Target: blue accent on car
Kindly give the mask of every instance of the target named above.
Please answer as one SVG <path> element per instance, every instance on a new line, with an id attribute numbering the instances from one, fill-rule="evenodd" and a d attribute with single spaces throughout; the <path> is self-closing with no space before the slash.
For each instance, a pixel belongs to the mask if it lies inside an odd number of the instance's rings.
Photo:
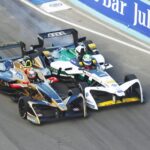
<path id="1" fill-rule="evenodd" d="M 109 75 L 105 72 L 101 70 L 90 70 L 88 71 L 92 74 L 95 74 L 100 77 L 104 77 Z"/>
<path id="2" fill-rule="evenodd" d="M 7 81 L 8 82 L 13 80 L 13 75 L 11 71 L 6 71 L 4 72 L 0 72 L 0 80 Z"/>
<path id="3" fill-rule="evenodd" d="M 79 95 L 72 95 L 68 101 L 67 105 L 68 104 L 69 104 L 76 100 L 77 100 L 78 96 Z"/>
<path id="4" fill-rule="evenodd" d="M 43 83 L 38 83 L 37 86 L 40 91 L 44 93 L 50 98 L 54 99 L 57 103 L 62 103 L 62 100 L 52 87 L 47 83 L 45 82 L 41 82 Z"/>
<path id="5" fill-rule="evenodd" d="M 70 60 L 71 63 L 77 66 L 79 66 L 79 61 L 75 58 L 74 58 Z"/>

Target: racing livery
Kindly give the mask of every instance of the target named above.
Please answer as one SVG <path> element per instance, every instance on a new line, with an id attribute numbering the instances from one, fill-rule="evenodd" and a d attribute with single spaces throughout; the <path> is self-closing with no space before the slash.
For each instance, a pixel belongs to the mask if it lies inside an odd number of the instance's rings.
<path id="1" fill-rule="evenodd" d="M 1 58 L 0 63 L 0 91 L 10 95 L 14 99 L 12 100 L 18 101 L 19 112 L 21 117 L 30 121 L 35 124 L 40 124 L 49 121 L 57 119 L 75 117 L 86 117 L 87 113 L 86 112 L 86 105 L 85 100 L 81 92 L 77 89 L 76 83 L 72 82 L 71 86 L 67 84 L 67 81 L 51 76 L 46 79 L 43 74 L 40 70 L 29 67 L 23 65 L 22 61 L 20 61 L 22 54 L 18 55 L 20 48 L 21 52 L 25 47 L 25 43 L 19 42 L 21 43 L 13 43 L 1 46 L 0 47 L 0 53 Z M 13 53 L 13 57 L 9 57 L 9 55 L 6 55 L 4 58 L 2 53 L 5 52 L 4 54 L 9 54 L 12 49 Z M 60 84 L 63 89 L 60 89 Z M 16 54 L 14 51 L 17 49 Z"/>
<path id="2" fill-rule="evenodd" d="M 43 47 L 43 50 L 49 52 L 49 56 L 50 68 L 53 75 L 64 77 L 72 78 L 76 79 L 76 81 L 80 86 L 85 97 L 88 107 L 97 110 L 102 107 L 112 106 L 112 105 L 128 103 L 139 102 L 143 103 L 143 94 L 142 87 L 140 82 L 135 75 L 131 74 L 125 76 L 124 83 L 120 84 L 115 81 L 106 71 L 108 69 L 112 67 L 112 64 L 106 63 L 104 57 L 100 54 L 98 49 L 96 48 L 96 44 L 89 40 L 84 37 L 78 39 L 78 32 L 74 29 L 67 29 L 64 30 L 49 32 L 39 34 L 38 38 L 40 47 Z M 80 55 L 77 53 L 78 51 L 77 47 L 80 47 Z M 91 56 L 83 56 L 87 54 Z M 87 58 L 83 62 L 84 57 Z M 91 64 L 88 59 L 91 59 Z"/>

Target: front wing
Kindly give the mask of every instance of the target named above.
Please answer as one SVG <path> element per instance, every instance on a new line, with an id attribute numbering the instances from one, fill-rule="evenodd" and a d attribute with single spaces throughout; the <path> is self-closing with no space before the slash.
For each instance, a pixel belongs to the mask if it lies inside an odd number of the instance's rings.
<path id="1" fill-rule="evenodd" d="M 29 105 L 27 112 L 27 120 L 28 120 L 35 124 L 39 124 L 47 122 L 52 122 L 50 121 L 58 120 L 66 118 L 84 117 L 86 117 L 87 113 L 86 112 L 86 104 L 85 100 L 83 96 L 79 94 L 78 96 L 72 96 L 67 98 L 64 102 L 65 104 L 66 102 L 67 109 L 66 111 L 62 111 L 55 106 L 57 105 L 51 105 L 49 102 L 45 101 L 40 101 L 36 100 L 28 101 L 28 105 Z"/>
<path id="2" fill-rule="evenodd" d="M 143 103 L 144 101 L 143 97 L 143 93 L 141 85 L 138 79 L 133 79 L 135 80 L 129 81 L 127 82 L 121 85 L 120 84 L 120 88 L 125 94 L 126 95 L 121 97 L 119 96 L 118 96 L 109 89 L 102 87 L 86 87 L 85 90 L 85 96 L 87 104 L 88 107 L 92 109 L 98 110 L 99 108 L 111 106 L 116 105 L 129 103 L 133 103 L 138 102 Z"/>

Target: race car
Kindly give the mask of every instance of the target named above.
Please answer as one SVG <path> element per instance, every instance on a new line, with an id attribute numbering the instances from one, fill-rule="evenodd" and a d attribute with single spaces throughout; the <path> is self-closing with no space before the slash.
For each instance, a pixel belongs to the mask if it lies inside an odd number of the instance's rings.
<path id="1" fill-rule="evenodd" d="M 73 59 L 69 61 L 64 61 L 60 60 L 52 62 L 51 65 L 51 70 L 55 71 L 52 73 L 61 76 L 66 75 L 76 79 L 76 80 L 79 84 L 85 96 L 86 102 L 87 102 L 87 106 L 93 109 L 97 110 L 102 107 L 110 106 L 120 104 L 136 102 L 140 102 L 143 103 L 143 96 L 142 87 L 140 82 L 134 74 L 125 76 L 124 82 L 123 84 L 119 84 L 104 70 L 101 67 L 98 63 L 93 67 L 91 69 L 88 65 L 88 68 L 82 67 L 79 65 L 79 61 L 77 59 Z"/>
<path id="2" fill-rule="evenodd" d="M 83 92 L 86 99 L 87 105 L 92 109 L 98 110 L 99 108 L 104 107 L 121 104 L 138 102 L 143 103 L 144 99 L 143 98 L 143 94 L 142 87 L 140 82 L 135 75 L 131 74 L 124 77 L 124 83 L 120 84 L 115 81 L 115 80 L 105 71 L 113 66 L 110 64 L 105 62 L 103 55 L 101 55 L 93 42 L 88 40 L 84 37 L 78 39 L 78 34 L 76 30 L 72 29 L 66 29 L 68 30 L 63 30 L 43 33 L 39 34 L 38 39 L 41 46 L 44 50 L 49 52 L 51 57 L 49 63 L 50 61 L 50 67 L 52 74 L 63 77 L 74 78 L 81 88 Z"/>
<path id="3" fill-rule="evenodd" d="M 59 79 L 52 76 L 46 79 L 40 70 L 39 71 L 32 68 L 26 68 L 17 60 L 21 58 L 19 54 L 19 49 L 23 50 L 21 49 L 25 46 L 22 42 L 20 43 L 14 43 L 0 46 L 0 57 L 1 55 L 0 64 L 0 91 L 12 96 L 18 97 L 18 103 L 19 113 L 22 118 L 26 119 L 35 124 L 39 124 L 57 119 L 75 117 L 86 117 L 87 114 L 86 109 L 86 104 L 83 95 L 77 87 L 73 80 L 71 85 L 63 79 Z M 14 56 L 9 58 L 9 52 L 11 52 L 10 54 Z M 5 54 L 5 58 L 4 55 L 2 55 Z"/>
<path id="4" fill-rule="evenodd" d="M 78 32 L 74 29 L 64 29 L 66 30 L 61 30 L 49 32 L 41 33 L 38 36 L 38 44 L 36 45 L 31 45 L 30 50 L 28 51 L 24 51 L 24 55 L 27 55 L 31 57 L 34 62 L 37 57 L 42 61 L 38 61 L 39 65 L 44 67 L 51 68 L 51 62 L 59 60 L 68 61 L 69 61 L 74 58 L 77 58 L 81 60 L 84 54 L 88 54 L 92 55 L 101 66 L 104 70 L 107 69 L 111 68 L 112 66 L 111 64 L 105 63 L 105 59 L 102 54 L 100 54 L 98 49 L 97 48 L 95 43 L 90 40 L 86 40 L 86 37 L 78 38 Z"/>

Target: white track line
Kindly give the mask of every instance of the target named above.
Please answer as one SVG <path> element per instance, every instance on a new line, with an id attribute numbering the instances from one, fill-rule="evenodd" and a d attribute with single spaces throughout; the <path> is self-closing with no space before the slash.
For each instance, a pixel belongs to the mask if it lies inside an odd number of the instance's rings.
<path id="1" fill-rule="evenodd" d="M 57 17 L 42 10 L 26 0 L 20 0 L 20 1 L 34 9 L 39 12 L 46 16 L 50 17 L 54 19 L 70 25 L 78 28 L 89 32 L 102 37 L 113 41 L 121 44 L 132 48 L 136 50 L 147 54 L 150 55 L 150 51 L 143 48 L 141 48 L 137 46 L 127 43 L 118 39 L 115 39 L 115 38 L 104 34 L 93 30 L 79 25 L 68 21 L 64 19 Z"/>

